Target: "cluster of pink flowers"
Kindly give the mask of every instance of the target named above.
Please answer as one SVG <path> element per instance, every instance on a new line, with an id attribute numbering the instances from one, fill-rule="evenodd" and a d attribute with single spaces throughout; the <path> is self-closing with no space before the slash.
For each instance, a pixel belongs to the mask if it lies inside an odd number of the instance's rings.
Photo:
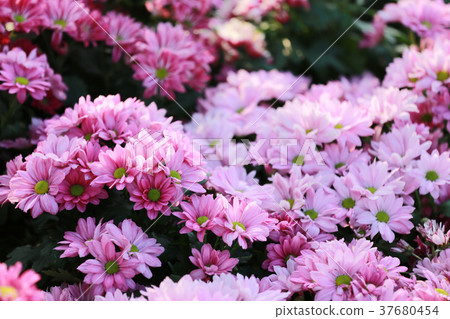
<path id="1" fill-rule="evenodd" d="M 70 210 L 75 208 L 84 213 L 87 204 L 97 205 L 109 195 L 103 186 L 120 190 L 127 188 L 136 210 L 146 209 L 149 219 L 155 219 L 160 211 L 166 215 L 171 215 L 170 206 L 177 206 L 183 195 L 183 189 L 195 192 L 206 192 L 200 184 L 206 177 L 203 167 L 194 165 L 195 153 L 190 149 L 191 142 L 180 129 L 179 123 L 165 117 L 165 111 L 157 109 L 155 103 L 147 107 L 143 102 L 134 99 L 120 100 L 120 95 L 99 97 L 93 101 L 89 98 L 81 98 L 74 108 L 67 108 L 64 114 L 39 123 L 36 133 L 38 142 L 35 152 L 26 157 L 24 161 L 19 157 L 9 163 L 7 175 L 1 176 L 1 204 L 6 202 L 17 203 L 17 207 L 26 212 L 30 210 L 34 219 L 45 211 L 54 215 L 63 210 Z"/>
<path id="2" fill-rule="evenodd" d="M 59 242 L 63 245 L 55 249 L 65 251 L 60 257 L 91 257 L 79 266 L 78 270 L 85 274 L 84 283 L 89 284 L 89 289 L 93 289 L 97 295 L 104 291 L 113 292 L 117 289 L 126 292 L 130 289 L 135 289 L 136 285 L 132 278 L 137 274 L 141 274 L 147 278 L 152 278 L 150 267 L 161 267 L 161 262 L 157 257 L 163 253 L 164 249 L 153 238 L 149 238 L 140 227 L 127 218 L 117 226 L 110 222 L 96 224 L 94 217 L 85 219 L 79 219 L 76 232 L 66 232 L 64 237 L 65 241 Z"/>
<path id="3" fill-rule="evenodd" d="M 48 1 L 26 0 L 0 0 L 0 19 L 5 22 L 6 29 L 0 29 L 0 33 L 9 36 L 10 32 L 27 33 L 38 33 L 49 29 L 53 31 L 51 42 L 53 49 L 60 54 L 67 54 L 69 50 L 65 35 L 88 46 L 102 41 L 113 48 L 112 57 L 114 62 L 118 62 L 125 52 L 125 60 L 135 71 L 134 77 L 143 83 L 146 98 L 158 93 L 175 99 L 173 91 L 184 92 L 186 85 L 198 90 L 203 89 L 209 79 L 210 63 L 215 59 L 204 41 L 198 41 L 193 34 L 185 31 L 180 25 L 174 27 L 169 23 L 159 23 L 154 30 L 136 21 L 128 15 L 111 11 L 104 15 L 91 1 L 55 0 Z M 8 55 L 0 56 L 0 90 L 9 90 L 10 95 L 16 93 L 20 102 L 24 103 L 27 91 L 36 101 L 41 101 L 47 94 L 52 100 L 51 112 L 59 106 L 57 102 L 65 99 L 64 91 L 67 90 L 59 75 L 55 75 L 52 69 L 48 66 L 45 55 L 39 55 L 34 51 L 29 54 L 15 52 L 16 48 Z"/>
<path id="4" fill-rule="evenodd" d="M 366 33 L 366 37 L 361 44 L 363 47 L 370 47 L 375 45 L 383 39 L 386 25 L 390 23 L 399 23 L 413 31 L 420 37 L 432 38 L 443 34 L 448 36 L 448 29 L 450 25 L 450 7 L 442 0 L 401 0 L 396 3 L 389 3 L 380 11 L 376 13 L 373 24 L 372 29 Z"/>
<path id="5" fill-rule="evenodd" d="M 27 97 L 27 92 L 34 99 L 37 106 L 51 112 L 62 105 L 61 101 L 65 100 L 66 96 L 65 92 L 68 89 L 62 81 L 61 75 L 55 74 L 53 70 L 49 65 L 47 61 L 46 55 L 39 54 L 36 48 L 28 53 L 18 46 L 0 53 L 0 90 L 7 90 L 9 94 L 16 94 L 18 102 L 24 103 Z M 45 102 L 41 102 L 44 98 L 52 101 L 52 108 L 48 109 Z"/>

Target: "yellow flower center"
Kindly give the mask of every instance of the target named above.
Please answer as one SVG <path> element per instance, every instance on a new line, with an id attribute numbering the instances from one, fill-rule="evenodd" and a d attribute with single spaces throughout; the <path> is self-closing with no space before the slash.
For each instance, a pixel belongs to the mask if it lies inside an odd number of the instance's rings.
<path id="1" fill-rule="evenodd" d="M 34 188 L 36 193 L 42 195 L 47 193 L 49 189 L 49 183 L 43 179 L 36 184 Z"/>

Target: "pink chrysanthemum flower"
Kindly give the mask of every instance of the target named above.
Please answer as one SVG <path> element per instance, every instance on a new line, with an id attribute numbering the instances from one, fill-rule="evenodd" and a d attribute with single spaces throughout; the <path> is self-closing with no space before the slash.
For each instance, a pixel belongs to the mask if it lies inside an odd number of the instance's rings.
<path id="1" fill-rule="evenodd" d="M 417 168 L 413 170 L 413 175 L 419 179 L 420 185 L 419 192 L 423 195 L 430 193 L 433 198 L 438 199 L 440 188 L 450 183 L 450 159 L 449 152 L 444 152 L 440 154 L 438 150 L 432 150 L 434 151 L 430 154 L 426 152 L 422 152 L 420 159 L 416 162 Z"/>
<path id="2" fill-rule="evenodd" d="M 378 197 L 393 194 L 400 194 L 403 190 L 405 183 L 399 178 L 394 179 L 393 176 L 396 170 L 390 171 L 387 162 L 375 162 L 371 164 L 366 164 L 352 165 L 350 168 L 350 172 L 348 175 L 352 180 L 354 185 L 352 191 L 358 192 L 363 196 L 373 199 L 377 199 Z"/>
<path id="3" fill-rule="evenodd" d="M 422 142 L 420 137 L 417 133 L 414 125 L 406 125 L 399 129 L 393 128 L 391 132 L 386 134 L 382 134 L 379 141 L 375 141 L 373 140 L 371 144 L 375 151 L 373 153 L 377 156 L 379 160 L 388 162 L 389 166 L 395 168 L 403 168 L 409 165 L 414 160 L 420 156 L 422 152 L 428 150 L 431 145 L 431 141 Z"/>
<path id="4" fill-rule="evenodd" d="M 169 156 L 165 161 L 164 165 L 160 165 L 160 168 L 168 175 L 166 176 L 171 176 L 175 186 L 180 190 L 184 188 L 193 192 L 200 193 L 205 193 L 206 191 L 200 183 L 201 182 L 206 179 L 206 174 L 201 168 L 201 167 L 190 165 L 185 161 L 186 152 L 180 148 L 173 156 Z"/>
<path id="5" fill-rule="evenodd" d="M 256 241 L 266 241 L 269 234 L 273 227 L 275 220 L 271 219 L 266 211 L 262 210 L 255 202 L 251 202 L 234 198 L 232 203 L 222 218 L 217 218 L 216 221 L 217 224 L 213 231 L 217 236 L 221 236 L 223 241 L 229 246 L 231 247 L 234 240 L 238 239 L 238 243 L 243 249 L 247 249 L 248 246 L 247 239 L 251 242 Z"/>
<path id="6" fill-rule="evenodd" d="M 1 65 L 0 76 L 0 90 L 7 90 L 11 94 L 17 94 L 17 98 L 20 103 L 25 103 L 27 92 L 31 95 L 33 99 L 41 100 L 46 96 L 47 92 L 50 88 L 50 83 L 48 78 L 45 73 L 46 71 L 42 64 L 47 64 L 45 55 L 42 55 L 43 63 L 38 63 L 31 61 L 36 58 L 37 53 L 36 49 L 32 51 L 29 56 L 20 48 L 13 48 L 3 57 L 3 53 L 0 54 L 0 61 Z"/>
<path id="7" fill-rule="evenodd" d="M 192 256 L 189 257 L 190 261 L 200 269 L 193 270 L 190 274 L 193 279 L 202 279 L 209 278 L 214 275 L 219 275 L 223 273 L 227 273 L 231 271 L 238 264 L 239 260 L 236 258 L 230 258 L 230 252 L 227 250 L 224 251 L 214 250 L 210 244 L 202 245 L 201 251 L 194 248 L 192 250 Z"/>
<path id="8" fill-rule="evenodd" d="M 14 31 L 29 33 L 32 31 L 37 34 L 39 33 L 38 29 L 42 24 L 42 15 L 44 7 L 40 1 L 34 0 L 2 0 L 0 3 L 4 12 L 2 15 L 9 20 L 14 23 Z"/>
<path id="9" fill-rule="evenodd" d="M 112 46 L 113 46 L 113 53 L 112 54 L 114 62 L 118 62 L 120 59 L 124 50 L 130 54 L 133 54 L 133 50 L 135 46 L 136 41 L 140 38 L 140 34 L 143 27 L 140 23 L 135 22 L 135 20 L 126 15 L 118 13 L 113 12 L 109 12 L 102 18 L 105 23 L 105 31 L 109 34 L 106 38 L 106 44 Z M 121 47 L 117 46 L 118 43 Z"/>
<path id="10" fill-rule="evenodd" d="M 407 235 L 414 226 L 410 220 L 412 217 L 412 213 L 415 208 L 410 206 L 403 206 L 403 198 L 396 198 L 395 195 L 385 195 L 374 200 L 366 199 L 360 200 L 354 210 L 355 214 L 354 215 L 355 220 L 358 225 L 370 225 L 370 230 L 366 233 L 373 239 L 376 234 L 380 233 L 383 239 L 391 243 L 395 240 L 395 236 L 394 232 Z"/>
<path id="11" fill-rule="evenodd" d="M 16 207 L 26 212 L 31 209 L 32 218 L 36 218 L 44 212 L 50 213 L 54 215 L 58 214 L 58 206 L 55 197 L 58 193 L 58 188 L 66 176 L 67 169 L 60 169 L 55 167 L 53 159 L 48 158 L 44 158 L 36 156 L 27 157 L 26 170 L 19 170 L 15 176 L 10 181 L 11 192 L 8 196 L 8 200 L 12 203 L 17 203 Z"/>
<path id="12" fill-rule="evenodd" d="M 79 170 L 71 170 L 64 180 L 59 186 L 59 191 L 56 197 L 56 201 L 60 204 L 60 211 L 64 210 L 71 210 L 76 207 L 78 211 L 83 212 L 86 210 L 86 205 L 90 203 L 96 205 L 100 204 L 100 200 L 108 198 L 108 193 L 101 187 L 96 187 L 91 184 L 91 179 Z"/>
<path id="13" fill-rule="evenodd" d="M 144 301 L 147 300 L 143 297 L 134 297 L 132 293 L 130 297 L 125 293 L 122 292 L 118 289 L 116 289 L 114 293 L 110 292 L 108 292 L 103 296 L 98 296 L 100 295 L 95 296 L 94 302 L 95 301 Z"/>
<path id="14" fill-rule="evenodd" d="M 143 173 L 138 175 L 133 183 L 127 185 L 127 189 L 130 195 L 130 200 L 135 203 L 134 210 L 146 209 L 148 217 L 151 219 L 155 219 L 158 215 L 159 212 L 167 216 L 171 214 L 169 201 L 170 202 L 176 199 L 177 190 L 173 184 L 171 178 L 162 172 L 151 175 Z"/>
<path id="15" fill-rule="evenodd" d="M 86 144 L 86 140 L 82 138 L 70 138 L 67 136 L 57 136 L 53 134 L 49 134 L 45 140 L 39 142 L 35 150 L 35 155 L 38 156 L 47 157 L 53 159 L 56 166 L 61 167 L 65 167 L 70 165 L 72 168 L 76 168 L 75 159 L 77 156 L 80 149 Z"/>
<path id="16" fill-rule="evenodd" d="M 381 286 L 386 279 L 393 279 L 397 282 L 401 279 L 406 279 L 398 273 L 405 271 L 407 267 L 399 267 L 400 262 L 397 258 L 385 257 L 372 246 L 372 242 L 364 239 L 354 240 L 348 245 L 342 240 L 338 241 L 337 240 L 321 243 L 317 249 L 304 251 L 301 256 L 295 259 L 298 265 L 296 269 L 291 276 L 291 282 L 302 285 L 302 290 L 311 290 L 315 292 L 314 300 L 332 300 L 336 301 L 351 300 L 355 300 L 355 296 L 359 294 L 363 294 L 367 300 L 371 300 L 368 294 L 377 293 L 375 286 Z"/>
<path id="17" fill-rule="evenodd" d="M 286 267 L 276 266 L 273 267 L 274 274 L 271 275 L 262 279 L 262 281 L 266 281 L 269 286 L 273 289 L 278 289 L 284 292 L 288 292 L 290 293 L 289 297 L 301 290 L 301 285 L 293 282 L 290 280 L 292 273 L 297 269 L 297 263 L 293 259 L 289 259 L 286 263 Z"/>
<path id="18" fill-rule="evenodd" d="M 64 251 L 60 258 L 80 256 L 78 257 L 86 257 L 89 253 L 87 243 L 94 240 L 98 242 L 105 233 L 105 224 L 100 221 L 96 226 L 95 218 L 91 217 L 86 218 L 88 219 L 79 219 L 77 225 L 75 233 L 70 231 L 65 232 L 64 237 L 65 241 L 58 242 L 64 245 L 54 248 L 57 250 Z"/>
<path id="19" fill-rule="evenodd" d="M 45 294 L 45 301 L 94 301 L 97 295 L 100 295 L 104 293 L 103 287 L 99 285 L 90 285 L 83 283 L 68 285 L 64 283 L 60 286 L 51 287 Z"/>
<path id="20" fill-rule="evenodd" d="M 40 276 L 32 270 L 27 270 L 21 274 L 22 268 L 22 264 L 19 262 L 8 268 L 6 264 L 0 262 L 0 301 L 39 301 L 44 299 L 44 292 L 36 288 L 36 283 L 40 280 Z"/>
<path id="21" fill-rule="evenodd" d="M 114 187 L 119 190 L 124 189 L 126 185 L 132 183 L 138 172 L 133 168 L 129 166 L 129 152 L 124 148 L 117 144 L 113 150 L 107 150 L 99 154 L 99 161 L 90 164 L 89 166 L 93 174 L 97 176 L 92 182 L 93 185 L 102 185 L 106 184 L 110 189 Z"/>
<path id="22" fill-rule="evenodd" d="M 308 237 L 317 235 L 322 231 L 329 233 L 337 232 L 337 224 L 345 218 L 345 213 L 340 209 L 337 196 L 333 193 L 327 192 L 321 187 L 314 191 L 311 187 L 306 193 L 306 197 L 305 204 L 300 212 L 296 212 L 296 216 L 300 218 L 300 223 L 302 227 L 307 233 Z"/>
<path id="23" fill-rule="evenodd" d="M 89 259 L 79 266 L 77 269 L 86 275 L 84 282 L 89 284 L 102 285 L 106 289 L 104 290 L 113 292 L 117 288 L 124 292 L 125 292 L 136 287 L 135 283 L 132 279 L 136 274 L 138 263 L 137 259 L 124 259 L 124 252 L 116 252 L 116 248 L 113 242 L 112 243 L 108 237 L 103 236 L 100 241 L 96 240 L 90 241 L 86 243 L 90 253 L 95 259 Z"/>
<path id="24" fill-rule="evenodd" d="M 304 197 L 304 193 L 309 186 L 302 184 L 300 171 L 297 171 L 297 175 L 296 173 L 291 174 L 289 178 L 284 177 L 278 173 L 277 173 L 271 178 L 272 184 L 274 190 L 273 194 L 268 199 L 273 198 L 273 203 L 266 204 L 266 200 L 262 202 L 261 206 L 271 211 L 280 212 L 285 212 L 299 210 L 303 206 L 305 202 Z"/>
<path id="25" fill-rule="evenodd" d="M 8 200 L 8 196 L 10 192 L 10 182 L 11 178 L 15 176 L 18 170 L 25 170 L 25 166 L 23 162 L 22 155 L 20 155 L 9 161 L 6 165 L 7 174 L 5 175 L 0 175 L 0 205 L 4 205 Z"/>
<path id="26" fill-rule="evenodd" d="M 118 227 L 111 223 L 105 226 L 107 232 L 106 236 L 111 238 L 119 247 L 128 251 L 128 258 L 139 261 L 135 271 L 142 274 L 147 278 L 152 278 L 152 273 L 149 267 L 161 267 L 161 262 L 157 257 L 164 252 L 164 248 L 153 238 L 149 238 L 147 234 L 142 231 L 142 229 L 129 219 L 125 219 Z"/>
<path id="27" fill-rule="evenodd" d="M 225 212 L 228 208 L 228 203 L 224 197 L 220 195 L 216 198 L 211 195 L 206 195 L 200 196 L 194 195 L 190 197 L 191 202 L 181 202 L 182 212 L 175 212 L 172 214 L 183 220 L 178 223 L 185 223 L 184 227 L 180 230 L 181 235 L 192 231 L 196 231 L 198 240 L 202 243 L 207 229 L 208 230 L 212 230 L 216 225 L 216 218 L 222 218 Z"/>
<path id="28" fill-rule="evenodd" d="M 272 243 L 268 244 L 266 248 L 268 252 L 267 255 L 268 259 L 263 262 L 262 268 L 267 269 L 273 273 L 275 266 L 286 267 L 287 261 L 299 256 L 303 250 L 309 249 L 312 247 L 308 242 L 306 237 L 299 233 L 294 236 L 282 236 L 279 240 L 280 242 L 276 244 Z"/>

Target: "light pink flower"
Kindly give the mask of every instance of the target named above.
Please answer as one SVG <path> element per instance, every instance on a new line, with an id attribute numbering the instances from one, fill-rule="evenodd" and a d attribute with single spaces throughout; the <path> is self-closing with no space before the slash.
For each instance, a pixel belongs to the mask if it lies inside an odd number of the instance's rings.
<path id="1" fill-rule="evenodd" d="M 8 196 L 10 192 L 10 186 L 9 186 L 11 178 L 15 176 L 17 172 L 17 171 L 26 169 L 25 168 L 25 164 L 23 162 L 22 155 L 18 155 L 18 156 L 6 163 L 6 167 L 7 173 L 6 175 L 0 175 L 0 205 L 4 205 L 8 200 Z"/>
<path id="2" fill-rule="evenodd" d="M 124 259 L 124 252 L 117 252 L 114 243 L 104 236 L 100 241 L 96 240 L 87 242 L 88 249 L 90 253 L 95 259 L 89 259 L 82 264 L 77 269 L 86 275 L 83 282 L 90 284 L 103 285 L 106 291 L 115 291 L 115 289 L 119 289 L 124 292 L 135 288 L 135 283 L 132 279 L 137 273 L 138 262 L 134 259 Z"/>
<path id="3" fill-rule="evenodd" d="M 370 225 L 370 230 L 366 233 L 373 239 L 376 234 L 380 233 L 383 239 L 391 243 L 395 240 L 395 236 L 394 232 L 407 235 L 414 226 L 410 220 L 412 217 L 412 213 L 415 208 L 410 206 L 403 206 L 403 198 L 396 198 L 395 195 L 386 195 L 373 200 L 366 198 L 359 201 L 357 206 L 354 209 L 354 216 L 355 220 L 358 225 Z"/>
<path id="4" fill-rule="evenodd" d="M 8 196 L 8 200 L 12 203 L 17 203 L 16 207 L 26 212 L 31 209 L 32 218 L 36 218 L 44 212 L 50 213 L 54 215 L 58 214 L 58 206 L 55 197 L 58 193 L 59 184 L 61 184 L 67 173 L 67 169 L 59 169 L 54 165 L 54 161 L 50 158 L 44 158 L 36 156 L 31 156 L 27 158 L 26 169 L 17 171 L 17 173 L 10 181 L 11 192 Z"/>
<path id="5" fill-rule="evenodd" d="M 92 182 L 93 185 L 102 185 L 106 184 L 110 189 L 114 187 L 119 190 L 124 189 L 126 185 L 132 183 L 138 172 L 132 167 L 129 164 L 130 159 L 127 150 L 119 145 L 116 145 L 114 150 L 107 150 L 99 154 L 99 161 L 89 164 L 92 172 L 96 177 Z"/>
<path id="6" fill-rule="evenodd" d="M 444 152 L 440 154 L 438 150 L 434 150 L 431 154 L 423 152 L 416 164 L 417 168 L 413 170 L 412 174 L 418 178 L 420 182 L 419 192 L 423 195 L 430 193 L 435 200 L 439 197 L 439 192 L 441 188 L 450 183 L 450 159 L 449 152 Z"/>
<path id="7" fill-rule="evenodd" d="M 60 258 L 80 256 L 78 257 L 86 257 L 89 253 L 87 243 L 94 240 L 99 241 L 105 233 L 105 224 L 100 221 L 96 226 L 95 218 L 91 217 L 86 218 L 88 219 L 79 219 L 77 225 L 75 232 L 67 231 L 64 235 L 64 241 L 58 243 L 63 245 L 56 247 L 55 250 L 65 251 L 61 254 Z"/>
<path id="8" fill-rule="evenodd" d="M 90 203 L 96 205 L 100 204 L 100 200 L 108 198 L 108 194 L 102 187 L 98 187 L 91 185 L 91 179 L 84 173 L 79 170 L 71 170 L 64 180 L 59 186 L 59 191 L 56 197 L 56 201 L 60 204 L 60 211 L 65 210 L 71 210 L 76 207 L 78 211 L 83 212 L 86 210 L 86 205 Z"/>
<path id="9" fill-rule="evenodd" d="M 216 220 L 217 226 L 212 230 L 216 235 L 221 236 L 223 241 L 229 246 L 231 247 L 234 240 L 238 239 L 238 243 L 243 249 L 247 249 L 248 245 L 246 240 L 248 239 L 250 242 L 257 241 L 266 241 L 269 234 L 273 226 L 274 220 L 269 217 L 268 213 L 260 208 L 255 202 L 251 202 L 234 198 L 232 203 L 222 218 L 217 218 Z"/>
<path id="10" fill-rule="evenodd" d="M 111 223 L 105 226 L 107 234 L 106 237 L 109 237 L 115 243 L 125 252 L 127 252 L 126 258 L 127 257 L 138 262 L 136 269 L 137 272 L 142 274 L 147 278 L 152 278 L 152 273 L 149 267 L 161 267 L 161 262 L 157 257 L 164 252 L 164 248 L 153 238 L 149 238 L 147 234 L 139 227 L 135 223 L 128 219 L 125 219 L 118 227 Z"/>

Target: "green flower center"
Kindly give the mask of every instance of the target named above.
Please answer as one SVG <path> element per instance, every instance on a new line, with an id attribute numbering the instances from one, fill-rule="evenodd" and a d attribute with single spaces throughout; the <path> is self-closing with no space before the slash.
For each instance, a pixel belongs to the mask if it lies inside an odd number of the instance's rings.
<path id="1" fill-rule="evenodd" d="M 201 216 L 196 219 L 196 220 L 199 225 L 201 225 L 207 221 L 209 220 L 209 218 L 205 216 Z"/>
<path id="2" fill-rule="evenodd" d="M 412 83 L 416 83 L 418 80 L 418 78 L 409 78 L 409 81 Z"/>
<path id="3" fill-rule="evenodd" d="M 353 199 L 349 197 L 349 198 L 344 199 L 342 202 L 342 206 L 347 209 L 353 208 L 355 205 L 355 200 L 353 200 Z"/>
<path id="4" fill-rule="evenodd" d="M 242 107 L 238 109 L 237 108 L 236 113 L 240 114 L 244 111 L 245 107 Z"/>
<path id="5" fill-rule="evenodd" d="M 377 189 L 373 187 L 368 187 L 365 189 L 369 190 L 373 195 L 375 193 Z"/>
<path id="6" fill-rule="evenodd" d="M 246 231 L 246 227 L 241 223 L 239 222 L 235 222 L 231 223 L 233 224 L 233 229 L 236 230 L 236 226 L 238 226 L 244 230 L 245 231 Z"/>
<path id="7" fill-rule="evenodd" d="M 336 164 L 335 165 L 335 169 L 338 169 L 346 165 L 344 164 L 346 163 L 338 163 Z"/>
<path id="8" fill-rule="evenodd" d="M 15 83 L 18 83 L 23 85 L 27 85 L 29 84 L 29 80 L 27 78 L 19 76 L 20 77 L 16 77 L 15 79 Z"/>
<path id="9" fill-rule="evenodd" d="M 92 136 L 92 133 L 87 133 L 89 134 L 86 134 L 84 138 L 86 141 L 90 141 Z"/>
<path id="10" fill-rule="evenodd" d="M 70 186 L 70 192 L 73 196 L 77 197 L 83 194 L 85 189 L 82 185 L 77 184 Z"/>
<path id="11" fill-rule="evenodd" d="M 290 209 L 292 209 L 295 201 L 293 200 L 295 199 L 287 199 L 287 201 L 288 201 L 290 205 Z"/>
<path id="12" fill-rule="evenodd" d="M 157 202 L 160 198 L 161 197 L 161 193 L 160 190 L 156 189 L 150 189 L 148 192 L 147 196 L 149 200 L 153 202 Z"/>
<path id="13" fill-rule="evenodd" d="M 156 77 L 160 79 L 160 80 L 164 80 L 167 76 L 168 74 L 168 70 L 164 68 L 158 68 L 156 71 Z"/>
<path id="14" fill-rule="evenodd" d="M 312 129 L 308 129 L 304 132 L 306 132 L 306 134 L 308 134 L 314 130 Z"/>
<path id="15" fill-rule="evenodd" d="M 130 252 L 139 252 L 139 250 L 133 243 L 130 250 Z"/>
<path id="16" fill-rule="evenodd" d="M 422 121 L 427 123 L 431 123 L 433 119 L 433 115 L 430 113 L 426 113 L 422 115 L 421 118 Z"/>
<path id="17" fill-rule="evenodd" d="M 439 288 L 435 288 L 435 291 L 446 296 L 449 296 L 449 293 L 443 289 Z"/>
<path id="18" fill-rule="evenodd" d="M 439 177 L 439 176 L 436 171 L 432 170 L 428 171 L 427 170 L 425 177 L 428 180 L 433 182 L 437 180 Z"/>
<path id="19" fill-rule="evenodd" d="M 14 20 L 19 23 L 24 22 L 26 20 L 24 16 L 20 15 L 14 15 Z"/>
<path id="20" fill-rule="evenodd" d="M 444 71 L 441 71 L 437 73 L 437 78 L 438 80 L 443 82 L 443 81 L 447 80 L 450 76 L 450 74 L 448 72 Z"/>
<path id="21" fill-rule="evenodd" d="M 431 23 L 427 21 L 422 21 L 421 24 L 425 26 L 429 29 L 433 28 L 432 27 Z"/>
<path id="22" fill-rule="evenodd" d="M 119 179 L 123 177 L 125 175 L 126 177 L 126 169 L 123 167 L 119 167 L 121 168 L 117 168 L 114 172 L 113 175 L 115 179 Z"/>
<path id="23" fill-rule="evenodd" d="M 12 300 L 16 299 L 18 297 L 18 293 L 17 289 L 11 286 L 0 286 L 0 297 L 7 298 L 8 298 Z"/>
<path id="24" fill-rule="evenodd" d="M 308 216 L 313 220 L 314 220 L 318 217 L 318 213 L 314 210 L 311 209 L 307 210 L 303 213 Z"/>
<path id="25" fill-rule="evenodd" d="M 287 262 L 292 256 L 293 258 L 297 257 L 291 254 L 288 254 L 285 258 L 284 260 L 286 264 Z"/>
<path id="26" fill-rule="evenodd" d="M 349 285 L 351 282 L 351 277 L 347 275 L 341 275 L 337 277 L 336 276 L 335 282 L 336 286 L 345 285 Z"/>
<path id="27" fill-rule="evenodd" d="M 173 170 L 170 171 L 170 176 L 177 179 L 181 181 L 181 176 L 177 171 Z"/>
<path id="28" fill-rule="evenodd" d="M 337 124 L 333 127 L 336 129 L 342 129 L 344 126 L 343 125 L 338 123 L 339 124 Z"/>
<path id="29" fill-rule="evenodd" d="M 384 211 L 379 211 L 376 216 L 377 221 L 385 223 L 387 223 L 390 219 L 389 215 Z"/>
<path id="30" fill-rule="evenodd" d="M 303 165 L 304 163 L 304 156 L 302 155 L 298 155 L 294 157 L 292 161 L 293 164 L 299 165 Z"/>
<path id="31" fill-rule="evenodd" d="M 67 22 L 66 21 L 61 19 L 58 19 L 54 21 L 54 24 L 57 25 L 62 26 L 60 27 L 65 28 L 67 24 Z"/>
<path id="32" fill-rule="evenodd" d="M 39 194 L 46 194 L 48 192 L 49 188 L 49 183 L 43 179 L 36 184 L 34 188 L 36 193 Z"/>
<path id="33" fill-rule="evenodd" d="M 104 267 L 107 274 L 114 274 L 118 272 L 119 270 L 119 266 L 116 261 L 108 261 L 105 265 Z"/>

